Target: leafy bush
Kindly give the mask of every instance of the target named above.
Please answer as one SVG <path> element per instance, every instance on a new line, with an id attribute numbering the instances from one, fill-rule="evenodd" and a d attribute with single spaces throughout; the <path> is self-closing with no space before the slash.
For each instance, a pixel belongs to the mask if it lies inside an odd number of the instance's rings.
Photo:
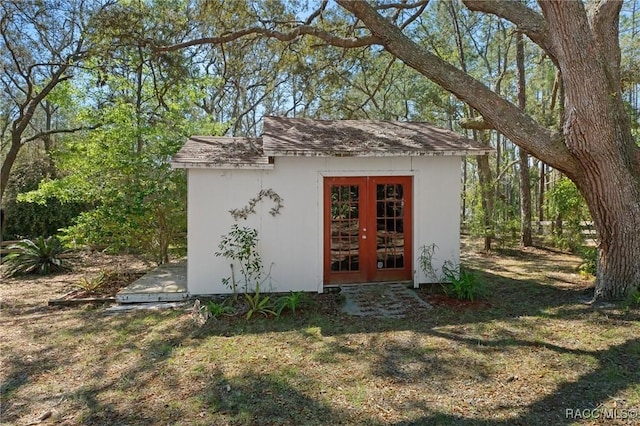
<path id="1" fill-rule="evenodd" d="M 445 278 L 451 283 L 443 286 L 444 291 L 448 296 L 456 298 L 460 300 L 467 300 L 471 301 L 486 296 L 486 287 L 476 274 L 468 270 L 463 268 L 459 265 L 454 265 L 451 261 L 446 261 L 442 268 Z"/>
<path id="2" fill-rule="evenodd" d="M 636 289 L 631 292 L 631 293 L 628 297 L 628 298 L 627 302 L 629 306 L 640 306 L 640 289 Z"/>
<path id="3" fill-rule="evenodd" d="M 81 212 L 86 210 L 89 206 L 85 203 L 63 202 L 52 197 L 45 197 L 35 202 L 30 202 L 21 195 L 37 188 L 40 181 L 46 180 L 57 173 L 50 161 L 45 158 L 36 155 L 31 158 L 23 158 L 13 167 L 3 199 L 4 218 L 3 239 L 12 240 L 54 235 L 59 229 L 70 225 Z"/>
<path id="4" fill-rule="evenodd" d="M 582 233 L 581 223 L 590 220 L 590 216 L 584 199 L 573 182 L 565 177 L 556 181 L 554 185 L 548 193 L 547 200 L 550 215 L 554 218 L 554 231 L 552 242 L 556 247 L 563 249 L 568 249 L 574 252 L 578 250 L 584 243 L 584 236 Z"/>
<path id="5" fill-rule="evenodd" d="M 70 269 L 67 263 L 59 257 L 66 251 L 58 238 L 52 236 L 47 238 L 41 237 L 36 238 L 34 241 L 26 239 L 7 247 L 12 252 L 6 256 L 5 263 L 7 266 L 6 272 L 8 276 L 13 276 L 19 274 L 39 274 L 44 275 Z"/>

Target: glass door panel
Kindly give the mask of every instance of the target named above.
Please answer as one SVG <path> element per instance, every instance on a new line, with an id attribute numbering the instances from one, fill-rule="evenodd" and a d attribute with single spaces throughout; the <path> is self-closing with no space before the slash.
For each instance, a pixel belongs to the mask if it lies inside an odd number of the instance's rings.
<path id="1" fill-rule="evenodd" d="M 373 262 L 369 276 L 369 281 L 402 281 L 411 280 L 413 275 L 412 266 L 412 237 L 411 224 L 412 202 L 412 178 L 407 176 L 370 177 L 369 187 L 372 194 L 372 218 L 374 228 L 376 232 L 375 244 L 371 247 Z"/>
<path id="2" fill-rule="evenodd" d="M 366 273 L 363 263 L 362 231 L 363 217 L 363 193 L 365 189 L 366 178 L 325 178 L 324 199 L 325 208 L 324 217 L 325 234 L 324 241 L 324 268 L 325 284 L 360 282 L 366 281 Z"/>
<path id="3" fill-rule="evenodd" d="M 376 265 L 377 269 L 404 268 L 404 209 L 403 188 L 403 184 L 376 184 L 376 219 L 377 231 L 376 254 Z"/>
<path id="4" fill-rule="evenodd" d="M 404 281 L 412 279 L 412 257 L 411 210 L 412 178 L 408 176 L 387 176 L 383 177 L 327 177 L 324 182 L 324 283 L 329 284 L 386 281 Z"/>
<path id="5" fill-rule="evenodd" d="M 331 185 L 331 271 L 358 271 L 360 268 L 360 248 L 359 237 L 360 221 L 359 212 L 360 208 L 359 203 L 359 186 L 355 185 Z"/>

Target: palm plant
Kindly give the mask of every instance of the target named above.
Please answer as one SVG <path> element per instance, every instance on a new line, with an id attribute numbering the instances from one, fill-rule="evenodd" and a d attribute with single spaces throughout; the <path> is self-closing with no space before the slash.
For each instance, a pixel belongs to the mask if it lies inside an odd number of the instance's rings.
<path id="1" fill-rule="evenodd" d="M 47 238 L 39 237 L 34 240 L 25 239 L 8 247 L 10 253 L 5 257 L 6 271 L 7 276 L 14 276 L 18 274 L 38 274 L 43 275 L 66 270 L 70 270 L 69 265 L 59 256 L 66 251 L 58 238 L 52 236 Z"/>

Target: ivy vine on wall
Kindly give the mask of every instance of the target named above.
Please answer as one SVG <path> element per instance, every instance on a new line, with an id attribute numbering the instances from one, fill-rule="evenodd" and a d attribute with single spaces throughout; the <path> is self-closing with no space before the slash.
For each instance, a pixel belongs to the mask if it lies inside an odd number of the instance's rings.
<path id="1" fill-rule="evenodd" d="M 276 215 L 280 214 L 280 211 L 283 207 L 283 198 L 272 189 L 270 188 L 265 190 L 261 190 L 256 197 L 252 198 L 246 206 L 238 209 L 233 209 L 229 211 L 234 220 L 247 219 L 250 214 L 256 214 L 255 208 L 259 202 L 263 200 L 265 197 L 271 199 L 276 205 L 270 209 L 269 214 L 275 217 Z"/>

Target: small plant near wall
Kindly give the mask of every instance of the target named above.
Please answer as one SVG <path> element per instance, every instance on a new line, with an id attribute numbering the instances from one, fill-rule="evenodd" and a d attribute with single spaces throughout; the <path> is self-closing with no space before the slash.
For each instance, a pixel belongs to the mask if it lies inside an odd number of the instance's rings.
<path id="1" fill-rule="evenodd" d="M 209 300 L 205 305 L 208 312 L 208 318 L 216 319 L 224 315 L 233 315 L 235 310 L 232 306 L 228 304 L 228 299 L 225 299 L 220 302 L 212 301 L 214 300 Z"/>
<path id="2" fill-rule="evenodd" d="M 294 312 L 303 300 L 302 294 L 294 293 L 274 299 L 261 292 L 261 286 L 271 274 L 265 274 L 262 261 L 258 248 L 258 229 L 243 227 L 233 224 L 229 232 L 222 237 L 214 256 L 227 258 L 230 262 L 231 276 L 223 279 L 223 284 L 233 291 L 233 304 L 244 304 L 244 308 L 234 310 L 234 306 L 213 304 L 204 306 L 206 319 L 215 318 L 220 315 L 244 312 L 247 320 L 251 319 L 255 314 L 260 314 L 266 317 L 271 316 L 279 316 L 286 307 Z M 257 213 L 255 208 L 259 202 L 265 198 L 271 199 L 276 205 L 268 212 L 273 216 L 278 215 L 283 207 L 283 199 L 272 189 L 260 190 L 256 197 L 251 199 L 245 207 L 231 210 L 230 213 L 234 220 L 246 219 L 251 214 Z M 240 301 L 238 295 L 240 291 L 245 296 Z M 198 306 L 198 311 L 202 310 Z"/>
<path id="3" fill-rule="evenodd" d="M 245 293 L 244 297 L 246 302 L 248 306 L 248 310 L 246 314 L 246 319 L 248 320 L 255 314 L 261 314 L 266 317 L 271 315 L 276 316 L 277 314 L 274 308 L 270 297 L 260 293 L 260 289 L 259 285 L 257 285 L 252 293 Z"/>
<path id="4" fill-rule="evenodd" d="M 240 227 L 235 223 L 228 234 L 222 236 L 222 239 L 218 247 L 219 251 L 214 254 L 218 257 L 224 257 L 229 260 L 238 264 L 240 268 L 241 281 L 240 284 L 245 294 L 258 286 L 262 278 L 263 272 L 263 267 L 261 258 L 257 249 L 258 241 L 258 230 L 246 227 Z M 231 276 L 223 280 L 223 283 L 229 287 L 233 292 L 235 301 L 237 300 L 238 288 L 238 282 L 232 262 L 231 267 Z"/>
<path id="5" fill-rule="evenodd" d="M 299 291 L 294 292 L 290 292 L 289 294 L 281 296 L 277 299 L 275 304 L 276 308 L 276 313 L 279 318 L 282 313 L 285 309 L 290 310 L 292 314 L 295 314 L 296 310 L 301 308 L 304 306 L 309 304 L 311 299 L 309 297 L 306 293 Z"/>
<path id="6" fill-rule="evenodd" d="M 425 276 L 433 282 L 438 282 L 442 279 L 436 272 L 433 266 L 433 262 L 435 253 L 438 248 L 436 244 L 434 243 L 428 245 L 424 245 L 420 247 L 420 254 L 418 258 L 418 263 Z"/>
<path id="7" fill-rule="evenodd" d="M 486 289 L 485 285 L 477 275 L 458 264 L 450 260 L 446 260 L 441 269 L 442 273 L 438 274 L 433 265 L 437 248 L 435 244 L 420 246 L 420 254 L 418 258 L 418 263 L 425 276 L 433 281 L 442 283 L 443 290 L 447 296 L 462 300 L 473 301 L 486 295 Z"/>
<path id="8" fill-rule="evenodd" d="M 445 278 L 449 282 L 443 285 L 443 289 L 448 296 L 461 300 L 473 301 L 486 295 L 486 289 L 484 284 L 477 275 L 458 264 L 457 265 L 450 261 L 445 261 L 442 268 Z"/>

